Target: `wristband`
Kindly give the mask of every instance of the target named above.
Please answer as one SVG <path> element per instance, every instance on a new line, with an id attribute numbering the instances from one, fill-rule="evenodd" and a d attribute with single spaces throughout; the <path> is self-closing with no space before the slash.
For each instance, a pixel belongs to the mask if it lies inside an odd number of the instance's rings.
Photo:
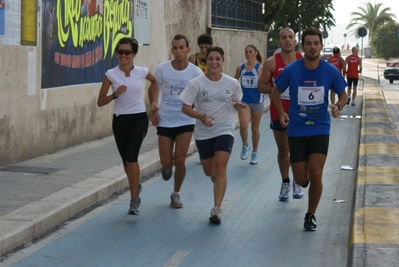
<path id="1" fill-rule="evenodd" d="M 339 104 L 335 104 L 338 108 L 339 112 L 340 110 L 341 112 L 342 108 Z"/>
<path id="2" fill-rule="evenodd" d="M 116 93 L 115 91 L 112 95 L 113 99 L 119 98 L 115 95 Z"/>

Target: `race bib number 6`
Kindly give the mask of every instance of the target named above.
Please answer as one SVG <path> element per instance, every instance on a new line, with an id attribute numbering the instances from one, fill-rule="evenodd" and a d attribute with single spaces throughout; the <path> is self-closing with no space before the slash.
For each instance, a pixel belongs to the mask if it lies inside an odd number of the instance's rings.
<path id="1" fill-rule="evenodd" d="M 324 86 L 312 87 L 299 86 L 298 89 L 298 105 L 318 105 L 324 103 L 324 95 L 325 93 Z"/>

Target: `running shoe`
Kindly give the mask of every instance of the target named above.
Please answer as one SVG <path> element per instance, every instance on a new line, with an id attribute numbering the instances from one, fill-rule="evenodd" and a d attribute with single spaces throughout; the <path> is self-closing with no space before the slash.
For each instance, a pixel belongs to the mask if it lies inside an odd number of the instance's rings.
<path id="1" fill-rule="evenodd" d="M 303 229 L 306 231 L 316 231 L 317 229 L 316 219 L 315 215 L 310 213 L 306 213 L 304 220 L 304 224 Z"/>
<path id="2" fill-rule="evenodd" d="M 180 197 L 179 193 L 173 192 L 170 197 L 171 199 L 170 207 L 171 205 L 171 207 L 176 209 L 183 208 L 183 205 L 180 199 Z"/>
<path id="3" fill-rule="evenodd" d="M 350 105 L 351 101 L 351 98 L 349 96 L 348 99 L 347 105 Z"/>
<path id="4" fill-rule="evenodd" d="M 356 104 L 354 100 L 352 101 L 351 102 L 351 106 L 356 106 Z"/>
<path id="5" fill-rule="evenodd" d="M 211 211 L 211 215 L 209 219 L 210 223 L 216 224 L 220 224 L 221 222 L 221 209 L 217 207 L 214 207 Z"/>
<path id="6" fill-rule="evenodd" d="M 258 165 L 258 152 L 252 152 L 250 164 L 256 165 L 257 163 Z"/>
<path id="7" fill-rule="evenodd" d="M 251 148 L 249 144 L 245 146 L 244 144 L 242 147 L 241 155 L 240 156 L 242 160 L 243 160 L 247 159 L 249 155 L 250 149 Z"/>
<path id="8" fill-rule="evenodd" d="M 291 183 L 282 183 L 280 192 L 279 199 L 281 201 L 288 201 L 289 197 L 290 187 L 291 189 Z"/>
<path id="9" fill-rule="evenodd" d="M 302 187 L 295 182 L 295 179 L 293 182 L 293 198 L 296 199 L 300 199 L 304 196 Z"/>
<path id="10" fill-rule="evenodd" d="M 168 181 L 171 177 L 173 173 L 173 170 L 171 166 L 170 168 L 166 169 L 162 168 L 161 172 L 163 180 Z"/>
<path id="11" fill-rule="evenodd" d="M 139 197 L 135 199 L 130 201 L 130 207 L 128 211 L 128 214 L 133 215 L 139 215 L 140 211 L 139 213 L 139 208 L 141 201 L 141 200 Z"/>

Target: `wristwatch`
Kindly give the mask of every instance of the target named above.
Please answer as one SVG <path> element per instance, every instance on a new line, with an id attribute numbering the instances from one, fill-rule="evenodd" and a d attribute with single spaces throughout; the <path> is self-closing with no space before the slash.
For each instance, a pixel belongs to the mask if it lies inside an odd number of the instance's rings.
<path id="1" fill-rule="evenodd" d="M 112 95 L 113 99 L 119 98 L 116 96 L 116 95 L 115 91 Z"/>
<path id="2" fill-rule="evenodd" d="M 338 104 L 335 104 L 338 108 L 340 112 L 342 109 L 342 107 Z"/>

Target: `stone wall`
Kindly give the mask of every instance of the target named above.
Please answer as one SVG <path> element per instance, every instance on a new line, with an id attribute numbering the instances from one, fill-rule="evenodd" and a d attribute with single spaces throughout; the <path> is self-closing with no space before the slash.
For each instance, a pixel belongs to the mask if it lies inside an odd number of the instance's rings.
<path id="1" fill-rule="evenodd" d="M 29 47 L 13 45 L 0 45 L 0 166 L 50 153 L 82 143 L 111 135 L 112 104 L 99 108 L 96 104 L 101 83 L 63 87 L 41 90 L 41 51 L 40 39 L 37 47 Z M 178 0 L 158 1 L 152 0 L 151 5 L 151 37 L 150 46 L 140 46 L 135 61 L 136 65 L 148 67 L 152 71 L 161 62 L 171 59 L 170 47 L 173 36 L 178 33 L 185 35 L 189 38 L 193 53 L 198 51 L 196 40 L 197 36 L 206 32 L 209 25 L 209 18 L 208 13 L 210 0 Z M 245 61 L 244 48 L 249 43 L 256 45 L 265 55 L 267 35 L 265 32 L 259 32 L 216 29 L 208 29 L 214 39 L 214 44 L 222 47 L 225 51 L 225 61 L 224 72 L 229 75 L 234 75 L 235 69 L 238 65 Z M 29 59 L 28 49 L 35 50 L 34 68 L 31 67 L 32 58 Z M 28 84 L 32 79 L 27 78 L 32 76 L 37 78 L 34 84 Z M 145 101 L 148 102 L 146 95 L 148 84 L 145 84 Z"/>

